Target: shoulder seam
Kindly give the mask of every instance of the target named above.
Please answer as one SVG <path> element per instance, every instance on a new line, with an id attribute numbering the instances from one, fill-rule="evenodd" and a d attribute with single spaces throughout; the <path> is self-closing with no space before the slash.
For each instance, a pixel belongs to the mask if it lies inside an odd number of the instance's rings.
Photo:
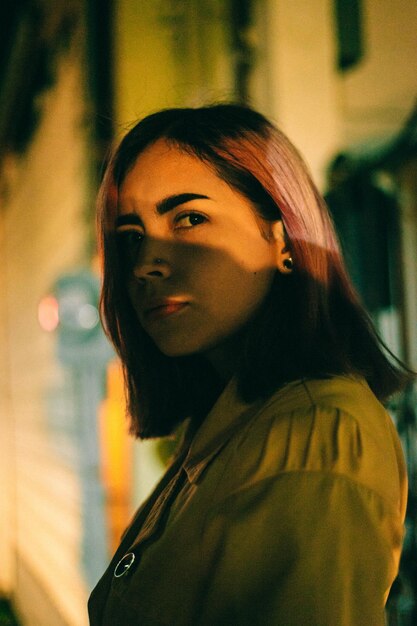
<path id="1" fill-rule="evenodd" d="M 338 472 L 315 470 L 309 470 L 296 469 L 292 470 L 277 471 L 277 473 L 270 476 L 267 476 L 247 486 L 245 490 L 251 489 L 253 487 L 262 483 L 262 482 L 273 481 L 286 476 L 298 474 L 322 476 L 327 476 L 333 479 L 348 483 L 362 490 L 374 495 L 391 509 L 393 509 L 400 518 L 400 513 L 398 508 L 394 502 L 383 495 L 378 491 L 362 482 L 356 480 L 345 474 Z M 239 494 L 236 491 L 229 495 Z"/>
<path id="2" fill-rule="evenodd" d="M 306 383 L 305 379 L 302 380 L 302 385 L 308 398 L 309 398 L 312 407 L 313 406 L 317 405 L 317 402 L 315 402 Z"/>

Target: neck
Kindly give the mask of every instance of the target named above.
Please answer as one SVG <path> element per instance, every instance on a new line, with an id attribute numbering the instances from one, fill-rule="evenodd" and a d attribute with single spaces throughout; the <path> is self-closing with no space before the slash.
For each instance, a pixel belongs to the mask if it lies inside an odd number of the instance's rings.
<path id="1" fill-rule="evenodd" d="M 242 338 L 240 335 L 229 339 L 206 352 L 204 356 L 211 365 L 219 377 L 226 383 L 230 380 L 237 370 L 241 352 Z"/>

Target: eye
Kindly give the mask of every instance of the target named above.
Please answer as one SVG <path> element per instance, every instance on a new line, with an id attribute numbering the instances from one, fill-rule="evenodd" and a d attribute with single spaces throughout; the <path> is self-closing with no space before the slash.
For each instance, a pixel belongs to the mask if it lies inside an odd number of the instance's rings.
<path id="1" fill-rule="evenodd" d="M 207 218 L 203 215 L 199 213 L 193 212 L 189 212 L 187 213 L 180 214 L 174 219 L 175 226 L 181 229 L 185 229 L 192 228 L 201 224 L 207 222 Z"/>
<path id="2" fill-rule="evenodd" d="M 123 266 L 126 270 L 131 271 L 137 262 L 137 257 L 140 250 L 141 244 L 144 238 L 144 234 L 137 230 L 125 230 L 117 232 L 117 245 L 119 257 Z"/>

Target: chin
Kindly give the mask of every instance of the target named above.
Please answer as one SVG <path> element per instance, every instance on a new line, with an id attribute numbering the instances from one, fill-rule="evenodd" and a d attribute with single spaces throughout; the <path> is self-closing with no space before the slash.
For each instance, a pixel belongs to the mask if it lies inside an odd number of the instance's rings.
<path id="1" fill-rule="evenodd" d="M 156 345 L 160 352 L 166 356 L 174 358 L 175 357 L 189 356 L 197 354 L 203 351 L 203 349 L 193 346 L 181 345 L 178 343 L 169 344 L 163 343 L 165 344 L 155 342 Z"/>
<path id="2" fill-rule="evenodd" d="M 206 342 L 202 341 L 201 342 L 182 340 L 177 337 L 171 341 L 168 340 L 164 341 L 160 340 L 158 341 L 154 339 L 154 343 L 161 353 L 168 357 L 183 357 L 201 354 L 205 354 L 208 350 L 212 349 L 212 343 L 207 341 Z"/>

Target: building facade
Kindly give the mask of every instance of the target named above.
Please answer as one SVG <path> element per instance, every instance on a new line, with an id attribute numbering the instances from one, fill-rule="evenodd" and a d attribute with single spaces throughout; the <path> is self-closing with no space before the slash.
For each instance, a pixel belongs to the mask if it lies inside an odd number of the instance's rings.
<path id="1" fill-rule="evenodd" d="M 327 0 L 161 1 L 99 0 L 27 0 L 14 9 L 6 2 L 2 22 L 8 25 L 9 39 L 3 37 L 0 100 L 0 325 L 0 535 L 2 543 L 0 594 L 11 598 L 24 626 L 86 626 L 86 598 L 135 506 L 144 498 L 164 466 L 157 443 L 134 444 L 127 435 L 120 374 L 113 352 L 98 327 L 96 285 L 99 280 L 94 241 L 94 200 L 103 161 L 110 146 L 134 120 L 158 108 L 236 99 L 249 102 L 276 121 L 303 153 L 320 188 L 325 191 L 327 164 L 339 153 L 349 154 L 356 163 L 369 162 L 378 184 L 396 197 L 398 238 L 386 271 L 399 264 L 400 294 L 375 314 L 388 341 L 416 368 L 417 213 L 414 141 L 410 130 L 409 151 L 398 162 L 389 158 L 412 108 L 417 86 L 412 59 L 417 58 L 417 8 L 412 0 L 366 0 L 346 3 Z M 400 619 L 406 620 L 406 610 L 399 608 Z"/>

